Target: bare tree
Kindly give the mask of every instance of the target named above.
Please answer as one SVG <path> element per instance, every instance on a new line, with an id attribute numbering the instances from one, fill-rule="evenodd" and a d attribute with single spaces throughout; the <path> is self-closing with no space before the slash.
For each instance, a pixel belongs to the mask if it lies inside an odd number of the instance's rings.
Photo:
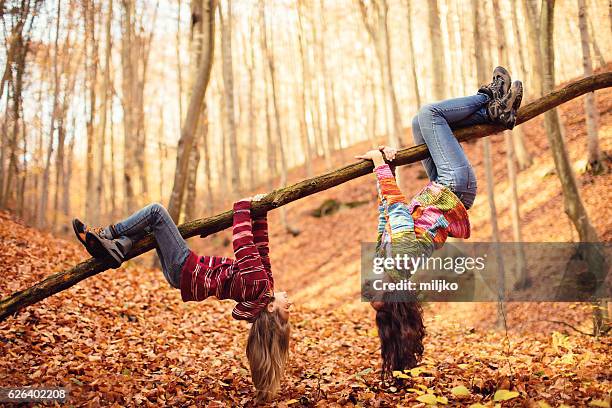
<path id="1" fill-rule="evenodd" d="M 87 196 L 85 213 L 87 219 L 95 223 L 99 222 L 100 197 L 96 195 L 96 188 L 94 176 L 94 147 L 96 147 L 94 122 L 96 121 L 97 107 L 97 94 L 96 94 L 98 67 L 98 42 L 96 36 L 95 3 L 90 0 L 82 2 L 85 33 L 85 45 L 84 49 L 85 55 L 84 61 L 87 78 L 87 84 L 86 86 L 89 91 L 88 100 L 89 107 L 86 126 L 87 136 L 86 159 L 86 188 Z M 60 157 L 60 152 L 63 153 L 63 139 L 58 151 L 58 167 L 63 165 L 63 161 L 59 164 L 59 160 L 63 160 L 63 155 Z M 56 180 L 57 185 L 59 186 L 59 180 Z"/>
<path id="2" fill-rule="evenodd" d="M 543 79 L 542 62 L 542 53 L 539 44 L 540 32 L 539 15 L 538 11 L 537 0 L 523 0 L 523 9 L 525 13 L 525 17 L 529 41 L 526 43 L 529 51 L 530 63 L 530 87 L 527 89 L 534 89 L 534 95 L 532 96 L 538 97 L 542 96 L 542 83 Z"/>
<path id="3" fill-rule="evenodd" d="M 241 188 L 240 181 L 240 166 L 237 141 L 235 112 L 234 89 L 231 36 L 232 15 L 231 0 L 227 0 L 227 19 L 223 14 L 223 6 L 219 5 L 218 10 L 220 21 L 222 28 L 221 33 L 221 48 L 222 56 L 224 91 L 224 99 L 226 107 L 226 119 L 227 123 L 226 128 L 229 141 L 229 145 L 232 164 L 230 167 L 231 171 L 232 191 L 235 199 L 240 193 Z"/>
<path id="4" fill-rule="evenodd" d="M 359 4 L 362 17 L 365 26 L 374 44 L 374 46 L 379 62 L 384 94 L 385 107 L 391 104 L 392 117 L 389 117 L 388 108 L 385 108 L 388 131 L 388 136 L 390 145 L 395 146 L 401 146 L 402 124 L 399 109 L 393 83 L 392 68 L 390 52 L 390 42 L 387 24 L 388 16 L 388 7 L 387 0 L 372 0 L 368 8 L 364 0 L 359 0 Z"/>
<path id="5" fill-rule="evenodd" d="M 196 16 L 192 15 L 192 19 L 201 19 L 204 24 L 202 53 L 196 78 L 191 95 L 186 117 L 182 128 L 177 151 L 177 156 L 175 173 L 173 186 L 168 208 L 169 213 L 174 221 L 177 222 L 179 217 L 183 199 L 187 175 L 189 159 L 197 126 L 210 76 L 214 51 L 214 13 L 216 5 L 216 0 L 206 0 L 203 5 L 201 16 Z"/>
<path id="6" fill-rule="evenodd" d="M 564 200 L 565 211 L 574 225 L 578 233 L 580 242 L 589 243 L 595 243 L 599 241 L 597 233 L 591 222 L 583 203 L 565 145 L 561 123 L 556 109 L 552 109 L 544 113 L 544 120 L 547 136 L 554 160 L 557 174 L 561 183 Z M 554 87 L 554 44 L 553 40 L 554 26 L 554 14 L 555 0 L 542 0 L 541 33 L 541 48 L 544 59 L 543 64 L 544 81 L 542 90 L 547 93 L 552 91 Z M 586 244 L 578 250 L 587 263 L 589 272 L 595 274 L 598 281 L 602 278 L 598 274 L 607 270 L 603 256 L 595 245 Z M 601 310 L 598 305 L 594 309 L 594 334 L 596 335 L 605 330 Z"/>
<path id="7" fill-rule="evenodd" d="M 519 169 L 525 169 L 532 165 L 533 159 L 524 142 L 524 134 L 522 126 L 520 125 L 513 129 L 512 135 L 514 148 Z M 512 21 L 514 36 L 516 43 L 515 48 L 519 58 L 519 68 L 521 73 L 521 77 L 525 78 L 527 70 L 527 66 L 525 61 L 524 50 L 520 33 L 517 12 L 518 5 L 517 0 L 513 0 L 511 7 L 512 11 Z"/>
<path id="8" fill-rule="evenodd" d="M 598 127 L 596 115 L 596 106 L 595 93 L 592 92 L 585 95 L 585 107 L 587 131 L 587 149 L 588 153 L 587 166 L 587 170 L 594 174 L 601 173 L 604 168 L 598 138 Z M 582 59 L 584 75 L 589 76 L 593 74 L 593 70 L 589 44 L 590 44 L 587 22 L 588 18 L 588 12 L 585 0 L 578 0 L 578 9 L 579 25 L 581 37 L 581 44 L 583 57 Z"/>
<path id="9" fill-rule="evenodd" d="M 506 130 L 504 134 L 506 149 L 506 159 L 508 175 L 508 179 L 511 189 L 510 211 L 512 223 L 512 228 L 515 251 L 515 273 L 517 280 L 515 284 L 515 288 L 525 288 L 529 283 L 529 279 L 527 273 L 521 226 L 520 210 L 517 181 L 517 174 L 515 162 L 515 154 L 512 131 Z M 493 4 L 495 27 L 497 34 L 497 43 L 498 59 L 502 65 L 507 65 L 509 61 L 508 54 L 508 49 L 505 34 L 502 13 L 501 15 L 499 0 L 493 0 Z"/>
<path id="10" fill-rule="evenodd" d="M 107 18 L 105 28 L 105 43 L 104 66 L 102 90 L 102 102 L 100 124 L 100 132 L 98 140 L 98 146 L 99 158 L 97 171 L 95 177 L 97 181 L 96 192 L 96 203 L 107 202 L 104 199 L 104 177 L 106 134 L 108 106 L 111 82 L 110 75 L 110 64 L 111 60 L 112 38 L 111 31 L 113 15 L 113 0 L 109 0 L 108 5 Z M 112 116 L 111 118 L 111 128 L 112 126 Z"/>
<path id="11" fill-rule="evenodd" d="M 500 287 L 498 289 L 500 296 L 505 292 L 504 279 L 505 275 L 504 270 L 504 264 L 499 245 L 500 240 L 494 190 L 494 183 L 490 142 L 488 138 L 482 140 L 485 171 L 487 190 L 487 195 L 490 213 L 491 237 L 495 249 Z M 477 53 L 480 48 L 486 49 L 489 45 L 488 41 L 483 40 L 489 36 L 486 31 L 482 33 L 481 20 L 482 22 L 481 14 L 482 12 L 479 0 L 472 0 L 474 36 L 474 52 Z M 479 83 L 485 83 L 487 78 L 487 74 L 485 69 L 487 61 L 483 57 L 476 56 L 477 79 Z M 503 320 L 503 303 L 501 297 L 498 305 L 497 326 L 501 327 Z"/>
<path id="12" fill-rule="evenodd" d="M 406 7 L 408 30 L 408 36 L 407 40 L 409 47 L 409 54 L 411 69 L 413 87 L 413 91 L 415 95 L 416 103 L 418 109 L 421 105 L 421 98 L 419 90 L 416 69 L 416 63 L 414 47 L 414 40 L 412 24 L 412 0 L 406 0 Z"/>
<path id="13" fill-rule="evenodd" d="M 272 89 L 273 108 L 276 125 L 276 143 L 279 149 L 280 157 L 281 169 L 280 186 L 283 187 L 287 185 L 287 163 L 285 149 L 281 131 L 280 113 L 278 104 L 277 85 L 274 51 L 272 39 L 275 36 L 272 34 L 269 41 L 267 34 L 265 10 L 263 0 L 260 3 L 260 14 L 263 22 L 262 41 L 263 48 L 271 81 Z M 286 209 L 281 210 L 281 221 L 287 231 L 295 236 L 300 232 L 289 224 L 287 218 Z"/>
<path id="14" fill-rule="evenodd" d="M 312 165 L 312 154 L 313 154 L 308 133 L 307 120 L 307 105 L 306 94 L 307 86 L 311 81 L 307 58 L 305 51 L 305 43 L 302 12 L 302 1 L 298 0 L 296 3 L 296 8 L 298 19 L 298 41 L 300 56 L 302 81 L 302 85 L 300 88 L 300 109 L 301 113 L 300 122 L 300 129 L 302 141 L 302 145 L 305 156 L 305 161 L 306 173 L 309 178 L 313 174 Z"/>
<path id="15" fill-rule="evenodd" d="M 442 42 L 442 33 L 440 15 L 438 7 L 437 0 L 428 0 L 428 18 L 429 38 L 431 42 L 432 63 L 434 86 L 434 98 L 437 100 L 441 100 L 445 98 L 446 92 L 445 90 L 447 85 L 445 81 L 444 68 L 445 70 L 444 55 L 444 48 Z"/>

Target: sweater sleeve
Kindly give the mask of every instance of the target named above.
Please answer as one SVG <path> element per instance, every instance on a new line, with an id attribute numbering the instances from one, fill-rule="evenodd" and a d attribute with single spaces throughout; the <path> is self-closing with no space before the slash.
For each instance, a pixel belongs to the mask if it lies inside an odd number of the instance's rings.
<path id="1" fill-rule="evenodd" d="M 262 263 L 271 282 L 273 282 L 273 279 L 269 254 L 269 239 L 267 217 L 267 212 L 264 215 L 253 218 L 253 228 L 254 242 L 257 249 Z"/>
<path id="2" fill-rule="evenodd" d="M 414 224 L 408 208 L 408 203 L 405 197 L 399 188 L 388 164 L 384 164 L 375 168 L 374 171 L 377 177 L 377 182 L 380 204 L 379 211 L 384 212 L 386 220 L 390 225 L 389 225 L 392 238 L 400 232 L 414 231 Z M 379 233 L 380 231 L 380 225 L 381 219 L 379 215 Z M 383 229 L 386 227 L 383 225 Z"/>
<path id="3" fill-rule="evenodd" d="M 394 258 L 398 255 L 401 256 L 406 255 L 415 256 L 421 253 L 421 247 L 416 237 L 413 218 L 409 210 L 409 204 L 399 188 L 392 172 L 388 165 L 384 164 L 375 168 L 374 171 L 377 177 L 379 193 L 380 206 L 388 223 L 385 227 L 390 233 L 391 252 L 389 255 Z M 388 278 L 394 281 L 398 281 L 402 279 L 409 278 L 404 271 L 393 269 L 387 270 Z"/>
<path id="4" fill-rule="evenodd" d="M 250 212 L 251 202 L 246 200 L 241 200 L 233 204 L 233 248 L 235 256 L 235 260 L 240 271 L 243 272 L 252 270 L 255 271 L 259 270 L 263 271 L 264 267 L 260 256 L 254 242 L 252 222 Z"/>

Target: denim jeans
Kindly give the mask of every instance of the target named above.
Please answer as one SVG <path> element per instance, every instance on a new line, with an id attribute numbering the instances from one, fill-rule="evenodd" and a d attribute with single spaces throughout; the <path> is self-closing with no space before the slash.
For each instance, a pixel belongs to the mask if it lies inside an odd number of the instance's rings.
<path id="1" fill-rule="evenodd" d="M 429 179 L 447 187 L 457 195 L 467 209 L 473 204 L 477 189 L 477 181 L 473 170 L 462 148 L 451 131 L 455 129 L 489 122 L 485 107 L 490 97 L 480 93 L 475 95 L 445 100 L 423 106 L 412 120 L 412 133 L 415 144 L 427 144 L 431 157 L 421 160 Z"/>
<path id="2" fill-rule="evenodd" d="M 161 204 L 153 203 L 137 211 L 127 218 L 113 225 L 115 232 L 121 236 L 127 236 L 134 239 L 138 239 L 147 233 L 152 232 L 157 243 L 156 251 L 161 263 L 163 274 L 170 285 L 176 288 L 180 288 L 180 275 L 182 267 L 189 254 L 189 249 L 186 242 L 179 233 L 178 229 L 165 208 Z"/>

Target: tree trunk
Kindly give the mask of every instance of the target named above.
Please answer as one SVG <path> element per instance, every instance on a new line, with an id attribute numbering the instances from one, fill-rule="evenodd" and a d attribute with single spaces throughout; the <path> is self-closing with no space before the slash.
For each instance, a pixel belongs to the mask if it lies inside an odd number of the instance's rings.
<path id="1" fill-rule="evenodd" d="M 127 0 L 122 2 L 123 6 L 122 25 L 122 44 L 121 53 L 122 75 L 122 94 L 124 132 L 123 173 L 124 195 L 124 213 L 129 214 L 133 212 L 136 208 L 134 185 L 135 166 L 134 159 L 136 154 L 135 150 L 134 141 L 136 131 L 135 96 L 133 87 L 136 80 L 136 75 L 134 63 L 135 45 L 134 12 L 135 4 L 133 0 Z"/>
<path id="2" fill-rule="evenodd" d="M 414 47 L 414 40 L 412 24 L 412 0 L 407 0 L 407 8 L 408 36 L 409 54 L 411 69 L 412 80 L 414 91 L 417 109 L 421 107 L 421 98 L 419 90 L 416 69 L 416 63 Z M 463 67 L 463 64 L 460 65 Z"/>
<path id="3" fill-rule="evenodd" d="M 518 289 L 526 287 L 529 283 L 526 267 L 526 263 L 521 228 L 520 210 L 517 181 L 517 173 L 515 163 L 515 156 L 512 131 L 505 131 L 504 136 L 506 148 L 506 160 L 508 175 L 508 179 L 511 189 L 510 211 L 512 224 L 512 228 L 515 251 L 515 275 L 517 280 L 513 288 Z M 493 0 L 493 4 L 495 27 L 497 34 L 497 43 L 498 59 L 502 65 L 508 65 L 509 61 L 507 43 L 504 29 L 503 18 L 500 9 L 499 0 Z"/>
<path id="4" fill-rule="evenodd" d="M 523 170 L 531 166 L 533 159 L 525 144 L 524 137 L 524 133 L 521 126 L 514 128 L 512 133 L 513 147 L 516 153 L 516 157 L 519 169 Z M 518 59 L 521 77 L 525 78 L 527 70 L 524 54 L 524 48 L 522 44 L 521 34 L 519 30 L 517 10 L 518 7 L 517 0 L 513 0 L 511 7 L 512 11 L 512 22 L 514 34 L 514 38 L 516 39 L 515 49 L 518 49 L 519 61 Z"/>
<path id="5" fill-rule="evenodd" d="M 322 67 L 320 61 L 324 58 L 321 54 L 321 43 L 322 39 L 320 39 L 324 34 L 318 34 L 317 24 L 312 23 L 312 31 L 314 47 L 313 46 L 314 60 L 313 69 L 315 73 L 313 76 L 313 96 L 320 134 L 319 146 L 321 147 L 327 171 L 332 168 L 331 156 L 331 147 L 332 149 L 329 119 L 329 109 L 327 105 L 327 100 L 325 84 L 321 85 L 318 78 L 326 74 L 322 71 Z M 325 116 L 325 128 L 321 125 Z M 324 105 L 324 111 L 321 110 L 321 104 Z M 318 28 L 323 31 L 323 26 Z"/>
<path id="6" fill-rule="evenodd" d="M 596 231 L 592 225 L 581 198 L 580 193 L 564 142 L 560 120 L 556 108 L 544 113 L 544 122 L 549 143 L 555 163 L 556 173 L 560 180 L 563 194 L 565 211 L 571 220 L 578 232 L 580 242 L 591 243 L 598 242 L 599 238 Z M 554 44 L 553 40 L 554 26 L 554 0 L 542 0 L 541 33 L 541 48 L 544 59 L 543 63 L 544 77 L 543 90 L 548 93 L 554 89 Z M 586 260 L 589 270 L 595 273 L 606 270 L 604 265 L 605 261 L 602 254 L 593 246 L 585 246 L 580 251 L 580 255 Z M 594 334 L 598 335 L 602 327 L 598 315 L 594 312 Z M 601 283 L 602 277 L 596 275 L 597 284 Z"/>
<path id="7" fill-rule="evenodd" d="M 498 292 L 500 296 L 497 311 L 497 328 L 503 327 L 503 295 L 505 291 L 505 280 L 504 263 L 499 244 L 500 240 L 494 190 L 495 185 L 493 175 L 490 141 L 489 139 L 483 139 L 483 152 L 485 172 L 487 188 L 487 196 L 490 214 L 491 234 L 491 240 L 494 244 L 498 271 Z M 485 49 L 489 46 L 489 42 L 484 40 L 489 34 L 485 27 L 485 32 L 481 33 L 481 26 L 482 22 L 480 5 L 478 0 L 472 0 L 473 12 L 474 38 L 474 50 L 477 54 L 480 49 Z M 477 78 L 479 84 L 487 82 L 486 63 L 484 59 L 476 55 Z"/>
<path id="8" fill-rule="evenodd" d="M 393 83 L 390 50 L 390 42 L 387 25 L 388 15 L 388 7 L 387 0 L 377 0 L 372 2 L 370 10 L 366 6 L 364 1 L 360 0 L 359 4 L 364 24 L 374 44 L 376 54 L 380 64 L 381 78 L 383 89 L 383 96 L 384 108 L 387 126 L 389 145 L 400 147 L 401 143 L 401 137 L 403 129 Z"/>
<path id="9" fill-rule="evenodd" d="M 598 134 L 598 126 L 595 113 L 596 109 L 595 93 L 588 93 L 585 97 L 585 108 L 587 131 L 587 149 L 588 153 L 587 162 L 587 170 L 594 174 L 600 174 L 604 169 L 599 145 Z M 593 72 L 589 43 L 590 44 L 587 22 L 588 18 L 586 0 L 578 0 L 578 7 L 579 25 L 581 37 L 581 42 L 583 58 L 582 59 L 584 74 L 586 76 L 591 76 Z"/>
<path id="10" fill-rule="evenodd" d="M 231 34 L 232 15 L 231 6 L 231 0 L 227 0 L 227 18 L 224 17 L 222 4 L 218 8 L 220 23 L 222 27 L 221 43 L 224 91 L 224 100 L 226 108 L 226 119 L 227 123 L 226 128 L 229 141 L 230 154 L 232 163 L 231 170 L 232 193 L 235 200 L 240 194 L 241 189 L 240 180 L 240 164 L 239 160 L 236 129 L 234 91 L 233 68 L 232 57 Z"/>
<path id="11" fill-rule="evenodd" d="M 53 274 L 31 287 L 14 293 L 0 300 L 0 321 L 26 307 L 54 294 L 66 289 L 87 278 L 109 269 L 109 265 L 101 260 L 91 258 L 67 270 Z M 363 160 L 343 167 L 332 172 L 316 177 L 303 180 L 293 185 L 272 191 L 252 206 L 254 215 L 259 215 L 305 197 L 328 189 L 365 175 L 370 175 L 373 169 L 372 162 Z M 589 92 L 612 86 L 612 72 L 607 72 L 573 82 L 562 88 L 524 106 L 518 111 L 517 124 L 523 123 L 563 103 Z M 226 211 L 217 215 L 188 222 L 178 227 L 181 234 L 185 239 L 198 235 L 205 236 L 227 229 L 232 226 L 232 211 Z M 502 131 L 503 127 L 492 125 L 479 125 L 454 131 L 455 137 L 461 142 L 485 137 Z M 429 155 L 426 144 L 399 150 L 393 164 L 400 166 L 421 161 Z M 149 234 L 135 244 L 127 259 L 133 258 L 149 251 L 156 246 L 154 237 Z"/>
<path id="12" fill-rule="evenodd" d="M 176 166 L 173 187 L 169 202 L 169 206 L 168 211 L 174 221 L 178 220 L 180 210 L 182 206 L 183 197 L 190 154 L 201 109 L 203 104 L 207 86 L 209 81 L 214 49 L 214 9 L 216 5 L 216 0 L 206 0 L 202 12 L 201 18 L 204 23 L 205 28 L 203 38 L 202 56 L 200 60 L 200 64 L 188 107 L 187 113 L 178 144 Z"/>
<path id="13" fill-rule="evenodd" d="M 108 0 L 108 6 L 107 19 L 105 29 L 105 35 L 104 76 L 102 87 L 103 98 L 101 112 L 99 142 L 98 146 L 99 158 L 97 171 L 95 177 L 97 181 L 96 192 L 97 201 L 100 205 L 107 202 L 104 196 L 104 171 L 105 159 L 106 137 L 107 116 L 110 87 L 110 62 L 112 42 L 111 30 L 113 10 L 113 0 Z M 112 116 L 110 125 L 112 128 Z M 100 218 L 95 222 L 101 222 Z M 113 167 L 113 162 L 110 166 Z"/>
<path id="14" fill-rule="evenodd" d="M 210 162 L 209 125 L 207 104 L 205 100 L 202 110 L 202 139 L 204 159 L 204 172 L 203 176 L 205 181 L 206 187 L 205 191 L 206 193 L 206 205 L 205 207 L 207 215 L 211 213 L 214 207 L 214 199 L 212 187 L 212 178 Z"/>
<path id="15" fill-rule="evenodd" d="M 273 107 L 276 125 L 275 127 L 276 133 L 276 139 L 275 141 L 279 148 L 281 168 L 280 186 L 283 187 L 287 185 L 287 163 L 284 143 L 282 138 L 280 116 L 277 93 L 275 64 L 273 43 L 268 44 L 265 11 L 262 1 L 260 10 L 264 29 L 262 35 L 263 48 L 265 55 L 269 72 L 272 89 L 272 93 Z M 281 209 L 281 221 L 287 231 L 295 235 L 300 232 L 290 226 L 287 220 L 286 209 Z M 273 33 L 270 38 L 270 43 L 274 37 Z"/>
<path id="16" fill-rule="evenodd" d="M 540 28 L 537 6 L 537 0 L 523 0 L 523 9 L 525 13 L 528 36 L 528 47 L 531 67 L 530 72 L 530 83 L 534 90 L 530 97 L 541 97 L 543 93 L 542 88 L 543 75 L 542 66 L 542 52 L 539 46 Z"/>
<path id="17" fill-rule="evenodd" d="M 444 68 L 445 70 L 444 53 L 444 48 L 442 42 L 442 33 L 437 0 L 428 0 L 428 18 L 429 38 L 431 42 L 432 63 L 433 75 L 433 81 L 434 99 L 439 100 L 443 100 L 446 94 L 445 89 L 447 85 L 445 81 Z"/>
<path id="18" fill-rule="evenodd" d="M 300 122 L 300 129 L 302 142 L 305 158 L 305 165 L 307 177 L 311 177 L 313 173 L 312 164 L 312 150 L 308 134 L 307 119 L 307 112 L 306 87 L 311 81 L 307 58 L 304 51 L 305 47 L 304 42 L 305 41 L 303 33 L 304 32 L 302 18 L 302 4 L 299 0 L 296 4 L 298 20 L 298 41 L 300 56 L 302 80 L 300 99 L 300 109 L 301 113 Z"/>
<path id="19" fill-rule="evenodd" d="M 257 147 L 257 133 L 256 124 L 255 101 L 255 46 L 250 46 L 248 56 L 244 52 L 245 64 L 247 67 L 249 81 L 248 90 L 248 126 L 249 130 L 248 139 L 249 152 L 247 155 L 247 172 L 249 176 L 249 189 L 255 188 L 258 172 L 255 165 L 258 150 Z M 255 23 L 249 23 L 250 31 L 250 37 L 249 37 L 251 44 L 254 44 L 254 33 Z M 243 44 L 247 44 L 246 39 Z M 303 85 L 305 87 L 305 81 Z"/>
<path id="20" fill-rule="evenodd" d="M 83 13 L 85 32 L 85 43 L 84 47 L 85 59 L 85 69 L 89 94 L 89 109 L 86 126 L 87 138 L 85 166 L 86 168 L 86 202 L 85 216 L 88 221 L 95 224 L 99 223 L 99 219 L 100 197 L 96 195 L 97 191 L 94 176 L 94 148 L 96 145 L 94 124 L 96 119 L 97 108 L 96 103 L 97 98 L 96 91 L 98 59 L 98 45 L 96 37 L 95 18 L 95 5 L 92 0 L 87 0 L 83 5 Z M 63 156 L 62 161 L 58 166 L 63 166 Z M 59 187 L 59 179 L 56 183 Z"/>

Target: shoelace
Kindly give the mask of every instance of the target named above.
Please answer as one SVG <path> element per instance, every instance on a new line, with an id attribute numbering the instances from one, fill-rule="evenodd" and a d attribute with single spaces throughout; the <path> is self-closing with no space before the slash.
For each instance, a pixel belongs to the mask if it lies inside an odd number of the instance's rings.
<path id="1" fill-rule="evenodd" d="M 84 232 L 91 232 L 99 235 L 105 229 L 101 227 L 96 227 L 84 226 Z"/>

